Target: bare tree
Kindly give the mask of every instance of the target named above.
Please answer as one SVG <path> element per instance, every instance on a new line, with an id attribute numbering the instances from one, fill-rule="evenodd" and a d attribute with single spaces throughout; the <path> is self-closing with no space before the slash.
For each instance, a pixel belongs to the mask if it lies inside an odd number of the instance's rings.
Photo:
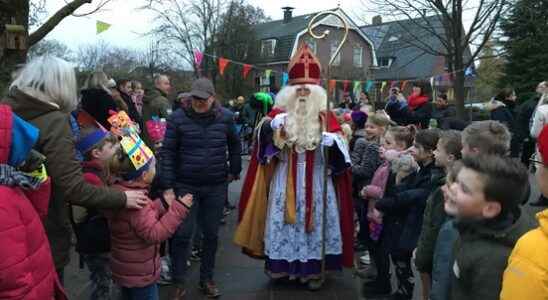
<path id="1" fill-rule="evenodd" d="M 373 11 L 390 17 L 395 20 L 407 19 L 411 21 L 412 26 L 399 26 L 410 38 L 405 41 L 410 46 L 421 49 L 424 53 L 445 58 L 449 72 L 454 75 L 454 90 L 458 117 L 465 118 L 464 101 L 465 70 L 474 63 L 497 28 L 498 21 L 511 4 L 511 0 L 479 0 L 472 3 L 467 0 L 371 0 L 365 1 L 361 0 L 363 4 L 371 7 Z M 439 43 L 438 47 L 425 41 L 424 36 L 420 36 L 420 32 L 435 37 Z M 470 25 L 465 28 L 463 21 L 464 16 L 471 19 Z M 474 46 L 473 51 L 469 50 L 470 46 Z"/>
<path id="2" fill-rule="evenodd" d="M 148 3 L 140 9 L 150 10 L 156 14 L 155 23 L 155 28 L 149 33 L 161 38 L 160 42 L 169 44 L 174 49 L 174 53 L 186 62 L 189 66 L 193 66 L 197 76 L 200 72 L 194 64 L 194 50 L 198 49 L 203 50 L 207 49 L 215 37 L 220 23 L 220 17 L 223 11 L 222 0 L 147 0 Z"/>
<path id="3" fill-rule="evenodd" d="M 27 45 L 24 49 L 12 50 L 0 49 L 0 89 L 4 83 L 10 81 L 10 73 L 15 69 L 17 65 L 25 62 L 27 57 L 27 50 L 40 41 L 49 33 L 65 18 L 70 15 L 81 16 L 95 13 L 107 5 L 111 0 L 65 0 L 65 4 L 48 18 L 44 22 L 43 19 L 45 12 L 45 0 L 0 0 L 0 24 L 14 24 L 23 26 L 26 31 L 27 40 L 26 38 Z M 90 4 L 90 10 L 76 15 L 76 11 L 86 6 L 86 4 Z M 32 33 L 28 32 L 30 26 L 38 26 Z"/>
<path id="4" fill-rule="evenodd" d="M 30 48 L 28 52 L 28 56 L 30 59 L 47 54 L 62 58 L 68 61 L 74 60 L 73 54 L 71 50 L 67 46 L 61 42 L 57 40 L 49 39 L 44 39 Z"/>

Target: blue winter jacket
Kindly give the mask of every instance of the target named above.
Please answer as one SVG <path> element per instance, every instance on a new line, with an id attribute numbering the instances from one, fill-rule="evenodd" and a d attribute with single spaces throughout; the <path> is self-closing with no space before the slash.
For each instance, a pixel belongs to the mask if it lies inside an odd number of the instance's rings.
<path id="1" fill-rule="evenodd" d="M 432 284 L 430 294 L 430 300 L 444 300 L 449 299 L 452 277 L 451 277 L 454 260 L 453 251 L 453 247 L 458 236 L 458 230 L 454 227 L 452 219 L 443 224 L 439 232 L 434 252 L 432 271 Z"/>
<path id="2" fill-rule="evenodd" d="M 219 184 L 227 181 L 228 174 L 239 176 L 241 169 L 241 145 L 235 126 L 232 112 L 216 104 L 208 113 L 197 114 L 191 107 L 179 109 L 168 117 L 165 138 L 160 152 L 161 180 L 162 185 L 165 189 L 174 188 L 177 195 L 178 186 L 185 185 L 198 186 Z"/>

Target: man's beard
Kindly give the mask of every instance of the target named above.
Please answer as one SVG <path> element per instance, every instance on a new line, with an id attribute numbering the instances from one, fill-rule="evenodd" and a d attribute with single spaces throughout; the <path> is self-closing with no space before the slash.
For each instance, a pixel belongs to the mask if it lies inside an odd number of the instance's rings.
<path id="1" fill-rule="evenodd" d="M 319 110 L 315 112 L 312 101 L 315 101 L 307 97 L 300 97 L 294 101 L 296 102 L 294 108 L 288 110 L 288 114 L 287 131 L 289 143 L 295 145 L 297 152 L 303 152 L 306 150 L 312 150 L 316 148 L 320 141 L 321 137 L 319 115 L 318 116 Z"/>

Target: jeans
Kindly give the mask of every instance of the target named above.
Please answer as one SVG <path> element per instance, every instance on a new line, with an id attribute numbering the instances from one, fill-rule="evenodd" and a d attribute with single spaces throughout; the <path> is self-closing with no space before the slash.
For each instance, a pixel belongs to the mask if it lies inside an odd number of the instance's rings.
<path id="1" fill-rule="evenodd" d="M 110 261 L 109 253 L 101 253 L 97 254 L 81 254 L 83 259 L 87 266 L 90 272 L 90 278 L 92 285 L 92 291 L 90 299 L 93 300 L 107 300 L 112 298 L 113 284 L 112 279 L 112 275 L 110 267 Z"/>
<path id="2" fill-rule="evenodd" d="M 180 288 L 184 288 L 186 282 L 187 268 L 187 261 L 189 257 L 195 231 L 198 225 L 200 227 L 202 235 L 202 253 L 200 271 L 200 281 L 205 282 L 213 279 L 213 277 L 218 240 L 218 231 L 223 214 L 224 204 L 228 186 L 227 182 L 215 185 L 194 186 L 178 185 L 176 189 L 177 196 L 183 196 L 188 193 L 192 194 L 194 198 L 193 205 L 189 214 L 186 218 L 180 225 L 170 241 L 170 254 L 172 262 L 172 276 L 174 284 Z"/>
<path id="3" fill-rule="evenodd" d="M 157 283 L 150 284 L 151 285 L 139 288 L 135 287 L 136 288 L 130 288 L 122 287 L 122 299 L 127 300 L 159 300 L 159 293 Z"/>

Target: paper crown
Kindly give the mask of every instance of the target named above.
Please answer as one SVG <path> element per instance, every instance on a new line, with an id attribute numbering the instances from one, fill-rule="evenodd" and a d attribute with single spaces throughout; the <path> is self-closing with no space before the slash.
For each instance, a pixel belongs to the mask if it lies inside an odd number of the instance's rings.
<path id="1" fill-rule="evenodd" d="M 291 60 L 288 67 L 289 73 L 289 84 L 293 85 L 300 84 L 319 84 L 321 75 L 321 65 L 319 61 L 315 55 L 311 52 L 307 44 L 302 44 L 297 53 Z"/>
<path id="2" fill-rule="evenodd" d="M 121 112 L 114 113 L 107 119 L 111 126 L 111 132 L 118 136 L 122 136 L 138 132 L 137 128 L 135 124 L 129 117 L 125 111 L 119 111 Z"/>
<path id="3" fill-rule="evenodd" d="M 136 126 L 134 123 L 124 111 L 121 111 L 112 115 L 108 118 L 108 122 L 112 125 L 111 128 L 112 133 L 121 137 L 120 143 L 124 151 L 129 157 L 136 170 L 138 171 L 149 163 L 154 157 L 153 153 L 142 140 L 139 136 Z"/>
<path id="4" fill-rule="evenodd" d="M 129 157 L 136 170 L 140 170 L 140 169 L 148 164 L 154 157 L 152 152 L 137 134 L 133 133 L 122 137 L 120 143 L 124 151 Z"/>

